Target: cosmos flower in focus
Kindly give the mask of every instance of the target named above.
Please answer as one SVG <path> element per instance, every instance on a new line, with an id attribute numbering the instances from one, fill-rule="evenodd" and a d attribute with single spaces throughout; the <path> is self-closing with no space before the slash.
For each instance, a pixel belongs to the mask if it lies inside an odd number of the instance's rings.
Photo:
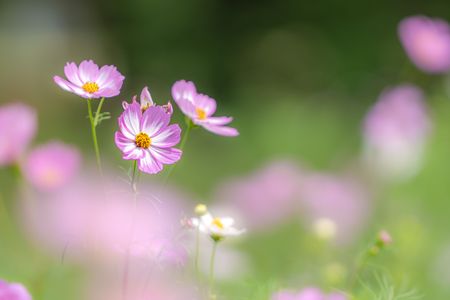
<path id="1" fill-rule="evenodd" d="M 125 77 L 119 72 L 115 66 L 111 65 L 105 65 L 100 68 L 91 60 L 83 60 L 78 67 L 74 62 L 68 62 L 64 68 L 64 72 L 67 80 L 62 78 L 59 76 L 54 76 L 55 83 L 65 90 L 76 94 L 86 99 L 107 98 L 119 95 Z"/>
<path id="2" fill-rule="evenodd" d="M 21 103 L 12 103 L 0 106 L 0 167 L 6 165 L 16 163 L 22 155 L 35 135 L 37 128 L 37 119 L 36 112 L 30 107 Z"/>
<path id="3" fill-rule="evenodd" d="M 311 288 L 306 288 L 299 292 L 290 291 L 284 290 L 286 291 L 280 291 L 276 293 L 272 296 L 272 300 L 347 300 L 348 298 L 344 295 L 340 293 L 335 293 L 325 294 L 320 290 L 316 288 L 310 287 Z"/>
<path id="4" fill-rule="evenodd" d="M 180 139 L 181 130 L 177 123 L 169 125 L 171 115 L 161 106 L 150 106 L 143 112 L 139 103 L 133 101 L 118 118 L 119 130 L 115 134 L 115 142 L 117 146 L 123 153 L 123 159 L 128 160 L 137 160 L 139 169 L 143 172 L 151 174 L 159 173 L 163 168 L 163 164 L 175 164 L 181 157 L 182 151 L 173 147 L 179 143 Z"/>
<path id="5" fill-rule="evenodd" d="M 148 89 L 148 87 L 144 87 L 140 95 L 140 102 L 141 110 L 144 112 L 146 110 L 150 107 L 155 105 L 155 104 L 152 99 L 151 95 Z M 171 115 L 173 112 L 173 108 L 170 102 L 169 101 L 166 105 L 162 105 L 162 107 L 166 112 L 167 113 Z M 127 109 L 129 103 L 125 101 L 122 102 L 123 109 Z M 134 96 L 132 100 L 132 102 L 137 101 L 136 96 Z"/>
<path id="6" fill-rule="evenodd" d="M 398 28 L 400 39 L 405 50 L 409 57 L 417 67 L 426 72 L 431 73 L 444 73 L 450 70 L 450 26 L 446 21 L 439 19 L 434 19 L 423 16 L 412 16 L 401 21 Z"/>
<path id="7" fill-rule="evenodd" d="M 201 126 L 207 130 L 216 134 L 224 136 L 237 136 L 239 133 L 235 128 L 224 126 L 230 123 L 234 119 L 231 117 L 212 117 L 216 110 L 216 101 L 212 98 L 206 95 L 197 93 L 194 83 L 189 81 L 180 80 L 174 83 L 172 87 L 172 96 L 175 101 L 183 113 L 192 120 L 195 125 Z"/>
<path id="8" fill-rule="evenodd" d="M 63 187 L 72 179 L 79 169 L 80 166 L 81 156 L 77 149 L 59 142 L 50 142 L 50 143 L 37 147 L 30 152 L 21 167 L 25 177 L 36 189 L 44 191 L 51 191 Z"/>
<path id="9" fill-rule="evenodd" d="M 0 280 L 0 300 L 32 300 L 32 298 L 30 294 L 27 290 L 22 284 L 18 283 L 9 283 L 2 280 Z"/>
<path id="10" fill-rule="evenodd" d="M 412 85 L 402 85 L 384 91 L 380 96 L 377 102 L 368 113 L 364 122 L 364 158 L 367 164 L 380 178 L 391 179 L 407 179 L 416 174 L 420 168 L 425 144 L 431 128 L 431 123 L 428 114 L 422 91 L 418 88 Z"/>
<path id="11" fill-rule="evenodd" d="M 246 231 L 243 229 L 238 229 L 233 226 L 235 222 L 233 218 L 227 217 L 213 217 L 208 211 L 199 218 L 195 218 L 191 219 L 194 227 L 198 227 L 200 231 L 208 235 L 215 241 L 219 241 L 229 236 L 238 236 L 244 233 Z"/>

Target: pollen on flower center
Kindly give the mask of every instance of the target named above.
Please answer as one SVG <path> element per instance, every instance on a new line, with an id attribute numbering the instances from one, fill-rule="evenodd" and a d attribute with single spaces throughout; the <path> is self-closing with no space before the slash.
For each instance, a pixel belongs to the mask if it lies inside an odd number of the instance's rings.
<path id="1" fill-rule="evenodd" d="M 204 110 L 200 108 L 196 108 L 196 111 L 198 119 L 202 120 L 206 119 L 206 112 Z"/>
<path id="2" fill-rule="evenodd" d="M 146 104 L 141 107 L 141 111 L 144 112 L 150 107 L 153 105 L 150 103 L 148 103 Z"/>
<path id="3" fill-rule="evenodd" d="M 98 91 L 99 89 L 99 87 L 97 83 L 93 82 L 86 82 L 82 87 L 83 90 L 88 93 L 92 94 Z"/>
<path id="4" fill-rule="evenodd" d="M 145 148 L 145 149 L 149 148 L 151 144 L 151 140 L 149 136 L 146 133 L 142 132 L 137 135 L 136 134 L 135 142 L 136 146 L 140 148 Z"/>
<path id="5" fill-rule="evenodd" d="M 224 226 L 221 220 L 219 219 L 221 218 L 214 218 L 212 222 L 212 224 L 216 226 L 221 229 L 224 229 Z"/>

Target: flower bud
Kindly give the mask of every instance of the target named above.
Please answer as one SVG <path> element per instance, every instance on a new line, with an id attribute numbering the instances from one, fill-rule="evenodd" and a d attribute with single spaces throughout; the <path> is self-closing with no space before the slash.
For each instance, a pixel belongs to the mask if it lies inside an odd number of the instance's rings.
<path id="1" fill-rule="evenodd" d="M 207 213 L 208 209 L 207 211 L 207 206 L 203 204 L 197 204 L 194 211 L 195 211 L 195 214 L 199 216 L 202 216 Z"/>

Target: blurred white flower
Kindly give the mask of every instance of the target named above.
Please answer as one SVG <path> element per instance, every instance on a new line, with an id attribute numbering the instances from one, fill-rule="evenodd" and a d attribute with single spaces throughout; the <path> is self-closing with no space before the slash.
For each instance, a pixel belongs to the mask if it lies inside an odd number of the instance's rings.
<path id="1" fill-rule="evenodd" d="M 227 217 L 214 217 L 208 212 L 199 218 L 195 218 L 191 219 L 193 226 L 198 228 L 201 232 L 205 233 L 211 237 L 215 241 L 219 241 L 226 237 L 231 236 L 238 236 L 244 233 L 246 229 L 238 229 L 233 226 L 235 222 L 233 218 Z"/>

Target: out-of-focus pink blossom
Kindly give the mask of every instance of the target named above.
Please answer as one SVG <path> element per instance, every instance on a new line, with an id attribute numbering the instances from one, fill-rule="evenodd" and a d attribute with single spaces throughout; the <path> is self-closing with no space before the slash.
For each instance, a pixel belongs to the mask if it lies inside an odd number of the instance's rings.
<path id="1" fill-rule="evenodd" d="M 88 258 L 106 260 L 129 253 L 132 257 L 146 257 L 152 261 L 174 264 L 184 264 L 186 256 L 180 237 L 181 230 L 179 220 L 184 211 L 180 196 L 162 189 L 156 186 L 147 186 L 140 189 L 135 200 L 129 186 L 114 181 L 100 182 L 86 175 L 80 181 L 72 184 L 66 188 L 51 194 L 40 195 L 37 199 L 22 202 L 25 225 L 31 236 L 39 245 L 60 255 L 64 254 L 67 259 L 73 258 L 84 259 Z"/>
<path id="2" fill-rule="evenodd" d="M 348 299 L 344 294 L 338 293 L 332 293 L 328 294 L 324 293 L 319 289 L 311 287 L 310 288 L 306 288 L 299 292 L 289 291 L 287 290 L 278 292 L 272 296 L 272 300 L 344 300 Z"/>
<path id="3" fill-rule="evenodd" d="M 182 80 L 175 82 L 172 88 L 172 96 L 175 101 L 183 113 L 192 120 L 193 124 L 200 126 L 213 133 L 224 136 L 236 136 L 239 134 L 236 129 L 225 125 L 229 124 L 234 119 L 231 117 L 212 117 L 216 110 L 216 101 L 212 98 L 206 95 L 197 93 L 196 87 L 193 82 Z"/>
<path id="4" fill-rule="evenodd" d="M 417 67 L 428 73 L 443 73 L 450 70 L 450 26 L 446 21 L 439 19 L 434 19 L 423 16 L 412 16 L 401 21 L 398 28 L 400 39 L 407 54 Z"/>
<path id="5" fill-rule="evenodd" d="M 78 67 L 74 62 L 67 63 L 64 69 L 65 76 L 68 80 L 64 79 L 59 76 L 54 76 L 55 83 L 65 90 L 76 94 L 84 98 L 90 99 L 101 98 L 107 98 L 119 95 L 125 77 L 119 72 L 115 66 L 109 65 L 102 66 L 101 68 L 91 60 L 83 60 Z"/>
<path id="6" fill-rule="evenodd" d="M 313 224 L 320 219 L 326 219 L 334 223 L 335 227 L 333 236 L 338 244 L 344 244 L 353 240 L 357 234 L 361 231 L 368 220 L 369 206 L 368 194 L 363 186 L 355 180 L 347 177 L 323 173 L 312 173 L 303 179 L 301 193 L 301 204 L 303 205 L 304 213 L 303 218 Z"/>
<path id="7" fill-rule="evenodd" d="M 417 87 L 410 85 L 401 85 L 383 92 L 376 103 L 367 115 L 364 124 L 365 159 L 369 166 L 378 174 L 382 175 L 387 178 L 407 178 L 416 173 L 420 166 L 424 145 L 430 132 L 431 124 L 424 101 L 422 91 Z"/>
<path id="8" fill-rule="evenodd" d="M 261 230 L 273 227 L 285 221 L 288 217 L 293 215 L 299 195 L 299 187 L 302 175 L 299 169 L 296 167 L 294 162 L 286 161 L 276 161 L 249 176 L 235 179 L 221 185 L 218 190 L 216 198 L 222 205 L 234 207 L 241 216 L 245 226 L 253 230 Z"/>
<path id="9" fill-rule="evenodd" d="M 30 152 L 22 166 L 22 171 L 26 179 L 36 188 L 43 191 L 52 191 L 63 187 L 74 178 L 79 169 L 80 165 L 81 156 L 78 150 L 72 146 L 66 145 L 60 142 L 51 142 L 44 145 L 38 146 Z"/>
<path id="10" fill-rule="evenodd" d="M 31 300 L 32 298 L 30 294 L 27 290 L 22 284 L 18 283 L 9 283 L 2 280 L 0 280 L 0 300 Z"/>
<path id="11" fill-rule="evenodd" d="M 163 170 L 163 165 L 176 163 L 181 157 L 182 151 L 173 147 L 179 143 L 180 139 L 181 130 L 177 123 L 169 125 L 171 116 L 162 106 L 149 106 L 143 113 L 140 104 L 134 101 L 130 104 L 126 105 L 126 109 L 120 116 L 118 120 L 119 130 L 115 134 L 115 140 L 116 146 L 122 151 L 124 160 L 138 160 L 138 169 L 145 173 L 154 174 L 158 173 Z"/>
<path id="12" fill-rule="evenodd" d="M 37 119 L 36 112 L 30 107 L 21 103 L 10 103 L 0 107 L 0 167 L 6 165 L 12 164 L 17 162 L 28 146 L 35 134 L 37 129 Z"/>

